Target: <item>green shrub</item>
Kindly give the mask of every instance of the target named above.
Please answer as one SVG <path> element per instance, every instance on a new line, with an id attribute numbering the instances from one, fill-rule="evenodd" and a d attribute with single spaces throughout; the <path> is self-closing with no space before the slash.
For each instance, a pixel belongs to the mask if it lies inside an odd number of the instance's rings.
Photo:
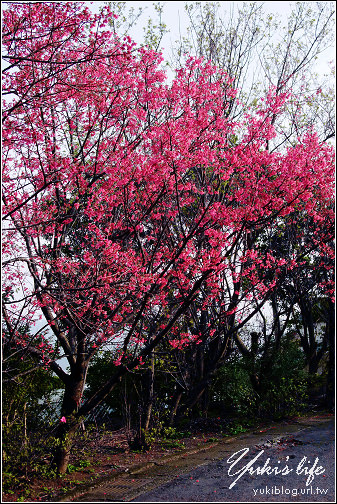
<path id="1" fill-rule="evenodd" d="M 52 430 L 59 415 L 59 398 L 54 394 L 62 385 L 59 379 L 54 376 L 51 372 L 37 366 L 31 358 L 21 359 L 20 352 L 11 353 L 11 349 L 5 347 L 4 352 L 5 356 L 3 370 L 4 378 L 2 392 L 3 427 L 2 431 L 3 453 L 3 488 L 5 492 L 9 491 L 14 488 L 25 490 L 25 481 L 31 474 L 36 474 L 50 478 L 55 476 L 50 465 L 50 454 L 55 444 Z"/>
<path id="2" fill-rule="evenodd" d="M 231 361 L 225 364 L 219 369 L 212 387 L 212 396 L 214 402 L 225 416 L 242 418 L 261 417 L 267 417 L 276 419 L 297 414 L 305 408 L 308 398 L 308 376 L 305 370 L 305 362 L 304 355 L 297 341 L 285 337 L 276 352 L 271 346 L 269 358 L 258 358 L 254 363 L 251 359 L 239 356 L 234 356 Z M 258 389 L 252 385 L 251 377 L 253 373 L 258 375 L 260 385 Z"/>

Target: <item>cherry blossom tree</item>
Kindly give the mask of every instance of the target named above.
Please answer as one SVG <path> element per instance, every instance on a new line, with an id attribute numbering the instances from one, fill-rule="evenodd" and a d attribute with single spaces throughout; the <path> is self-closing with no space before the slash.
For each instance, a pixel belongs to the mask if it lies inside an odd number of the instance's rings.
<path id="1" fill-rule="evenodd" d="M 59 446 L 55 458 L 60 474 L 66 471 L 73 437 L 83 417 L 101 402 L 120 380 L 143 363 L 166 337 L 174 349 L 198 340 L 202 335 L 180 325 L 193 302 L 199 312 L 219 302 L 219 321 L 226 323 L 236 316 L 236 331 L 251 317 L 257 305 L 263 304 L 288 270 L 294 270 L 302 261 L 303 249 L 284 259 L 255 245 L 263 228 L 275 226 L 284 218 L 296 220 L 299 207 L 317 223 L 331 215 L 334 149 L 321 143 L 314 131 L 308 131 L 295 145 L 282 152 L 269 152 L 265 145 L 274 135 L 273 118 L 281 114 L 288 97 L 271 89 L 254 113 L 246 113 L 240 123 L 228 119 L 227 109 L 235 94 L 230 76 L 205 61 L 190 58 L 171 84 L 166 84 L 161 55 L 149 48 L 139 48 L 127 37 L 120 39 L 109 29 L 110 8 L 95 16 L 79 2 L 9 4 L 4 13 L 3 42 L 6 51 L 5 60 L 3 127 L 4 308 L 6 331 L 13 343 L 38 357 L 43 365 L 49 366 L 64 383 L 64 394 L 58 430 Z M 91 396 L 81 400 L 90 363 L 97 351 L 107 345 L 116 353 L 116 372 Z M 50 331 L 37 330 L 38 339 L 18 329 L 33 324 L 41 317 Z M 60 365 L 59 354 L 67 360 L 67 369 Z M 318 251 L 323 245 L 318 239 L 314 245 Z"/>

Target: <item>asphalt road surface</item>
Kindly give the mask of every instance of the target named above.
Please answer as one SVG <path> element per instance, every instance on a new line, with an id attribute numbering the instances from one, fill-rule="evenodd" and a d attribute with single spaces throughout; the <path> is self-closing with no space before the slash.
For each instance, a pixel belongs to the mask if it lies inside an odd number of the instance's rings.
<path id="1" fill-rule="evenodd" d="M 265 440 L 260 444 L 254 444 L 254 438 L 245 440 L 240 444 L 229 446 L 224 452 L 224 458 L 198 467 L 187 473 L 177 476 L 170 482 L 138 496 L 133 502 L 282 502 L 335 502 L 335 450 L 334 443 L 335 435 L 334 420 L 326 422 L 277 439 Z"/>

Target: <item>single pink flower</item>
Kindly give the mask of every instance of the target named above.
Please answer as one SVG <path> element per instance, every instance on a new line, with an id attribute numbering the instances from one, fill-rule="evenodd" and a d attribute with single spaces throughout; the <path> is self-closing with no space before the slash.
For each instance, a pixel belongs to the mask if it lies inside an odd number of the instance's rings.
<path id="1" fill-rule="evenodd" d="M 65 423 L 67 422 L 65 416 L 62 416 L 60 420 L 60 422 Z"/>

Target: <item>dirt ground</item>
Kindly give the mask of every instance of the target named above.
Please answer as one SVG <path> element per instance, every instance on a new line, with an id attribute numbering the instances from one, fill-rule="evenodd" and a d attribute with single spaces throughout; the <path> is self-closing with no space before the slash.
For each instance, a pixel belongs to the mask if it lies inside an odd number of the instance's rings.
<path id="1" fill-rule="evenodd" d="M 51 478 L 49 474 L 46 478 L 37 475 L 29 467 L 26 475 L 19 477 L 9 492 L 1 494 L 3 502 L 15 502 L 19 501 L 30 502 L 50 502 L 57 501 L 71 492 L 84 486 L 98 484 L 101 479 L 113 477 L 128 470 L 130 467 L 144 464 L 151 460 L 159 459 L 165 456 L 200 447 L 219 437 L 222 426 L 220 418 L 207 421 L 202 419 L 186 429 L 186 436 L 176 439 L 154 442 L 150 450 L 144 453 L 130 450 L 126 429 L 113 430 L 95 429 L 81 434 L 76 441 L 76 445 L 73 449 L 69 467 L 70 471 L 62 477 Z"/>
<path id="2" fill-rule="evenodd" d="M 55 502 L 63 500 L 75 500 L 76 496 L 85 493 L 86 489 L 98 486 L 104 482 L 115 478 L 119 475 L 133 471 L 138 467 L 143 467 L 150 463 L 155 464 L 159 461 L 177 455 L 181 457 L 189 453 L 197 452 L 206 448 L 210 448 L 226 435 L 222 428 L 221 419 L 212 419 L 212 421 L 201 420 L 188 428 L 187 436 L 176 439 L 162 440 L 154 443 L 150 451 L 143 453 L 131 451 L 129 447 L 126 432 L 123 428 L 117 431 L 94 432 L 79 439 L 70 463 L 70 472 L 63 477 L 45 478 L 30 476 L 24 478 L 9 492 L 2 495 L 3 502 L 15 502 L 19 501 L 30 502 Z M 292 418 L 278 423 L 274 422 L 256 424 L 250 431 L 260 433 L 271 431 L 280 425 L 290 425 L 297 422 L 298 418 Z M 310 415 L 317 419 L 331 416 L 329 414 Z M 226 434 L 231 436 L 235 435 L 235 428 Z M 239 434 L 241 429 L 237 429 Z"/>

